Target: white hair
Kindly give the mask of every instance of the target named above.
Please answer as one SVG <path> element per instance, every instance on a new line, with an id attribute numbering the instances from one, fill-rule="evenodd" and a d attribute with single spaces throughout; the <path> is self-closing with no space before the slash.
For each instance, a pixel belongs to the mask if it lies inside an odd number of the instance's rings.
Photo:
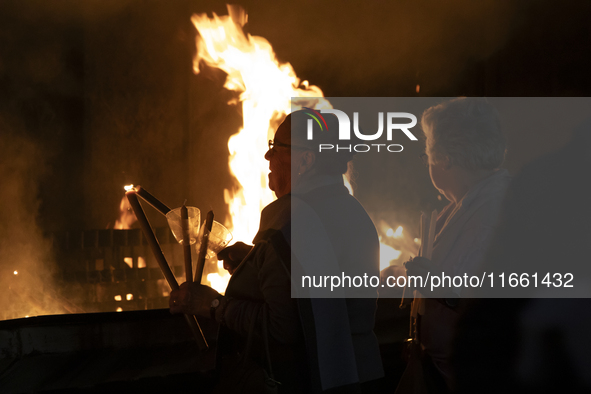
<path id="1" fill-rule="evenodd" d="M 464 97 L 451 100 L 425 110 L 421 120 L 422 128 L 426 138 L 426 152 L 431 163 L 436 164 L 447 162 L 471 170 L 491 170 L 499 168 L 504 161 L 506 149 L 506 142 L 501 130 L 499 115 L 496 109 L 484 98 L 468 98 Z"/>

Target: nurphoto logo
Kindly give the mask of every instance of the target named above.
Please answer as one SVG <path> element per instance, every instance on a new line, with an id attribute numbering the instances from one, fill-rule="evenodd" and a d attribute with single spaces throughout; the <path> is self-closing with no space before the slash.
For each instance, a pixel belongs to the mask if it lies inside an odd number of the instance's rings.
<path id="1" fill-rule="evenodd" d="M 393 137 L 395 131 L 400 131 L 413 142 L 418 140 L 410 130 L 417 125 L 417 117 L 411 113 L 403 112 L 378 112 L 378 130 L 372 134 L 365 134 L 360 130 L 359 123 L 359 112 L 353 112 L 353 132 L 356 139 L 363 141 L 377 141 L 384 135 L 384 123 L 386 123 L 386 141 L 392 141 Z M 326 121 L 322 114 L 332 114 L 336 116 L 338 120 L 338 133 L 340 141 L 351 141 L 351 122 L 349 117 L 345 112 L 335 109 L 323 109 L 318 111 L 304 106 L 306 113 L 310 118 L 307 122 L 307 140 L 313 140 L 315 135 L 314 128 L 314 124 L 318 125 L 316 132 L 323 132 L 328 131 L 328 126 Z M 318 152 L 329 151 L 342 151 L 362 153 L 374 150 L 378 152 L 382 149 L 388 152 L 402 152 L 403 146 L 399 144 L 374 143 L 368 144 L 326 144 L 322 143 L 318 145 Z M 406 119 L 411 121 L 406 123 L 399 123 L 400 119 Z"/>

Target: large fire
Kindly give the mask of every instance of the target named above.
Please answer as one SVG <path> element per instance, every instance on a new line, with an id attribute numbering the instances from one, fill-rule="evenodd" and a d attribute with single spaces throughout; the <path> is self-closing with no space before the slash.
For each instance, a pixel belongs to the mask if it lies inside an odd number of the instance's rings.
<path id="1" fill-rule="evenodd" d="M 258 229 L 261 210 L 274 199 L 268 185 L 268 164 L 264 158 L 268 141 L 284 116 L 300 107 L 292 107 L 291 97 L 309 97 L 311 100 L 298 100 L 298 104 L 318 109 L 332 108 L 330 102 L 324 98 L 321 89 L 299 79 L 290 63 L 279 63 L 269 42 L 265 38 L 243 33 L 243 27 L 247 21 L 247 16 L 243 9 L 237 6 L 228 6 L 228 16 L 219 16 L 214 13 L 211 19 L 205 14 L 193 15 L 192 21 L 199 33 L 197 40 L 197 52 L 194 62 L 194 71 L 198 74 L 201 63 L 227 72 L 225 88 L 239 93 L 239 101 L 242 105 L 243 127 L 228 140 L 230 170 L 242 186 L 238 191 L 225 190 L 225 201 L 228 205 L 231 218 L 226 223 L 236 240 L 251 241 Z M 387 240 L 383 238 L 380 248 L 380 269 L 385 268 L 401 257 L 402 252 L 387 244 Z M 207 279 L 212 287 L 219 291 L 224 291 L 230 277 L 219 262 L 219 274 L 208 274 Z M 387 238 L 402 238 L 403 228 L 399 227 L 391 237 L 388 233 Z M 345 183 L 352 195 L 352 186 L 345 177 Z"/>
<path id="2" fill-rule="evenodd" d="M 197 52 L 194 62 L 194 70 L 197 74 L 201 64 L 220 69 L 227 73 L 225 88 L 238 93 L 238 102 L 242 105 L 243 125 L 228 141 L 230 171 L 236 177 L 241 187 L 237 190 L 225 190 L 225 201 L 228 205 L 230 216 L 224 224 L 232 232 L 235 240 L 250 241 L 258 230 L 261 210 L 275 198 L 268 187 L 268 162 L 263 158 L 268 146 L 267 141 L 272 138 L 276 128 L 287 114 L 302 107 L 292 106 L 291 97 L 305 98 L 298 100 L 298 105 L 319 109 L 332 108 L 331 102 L 324 98 L 321 89 L 299 79 L 290 63 L 279 63 L 270 44 L 265 38 L 243 33 L 243 27 L 247 21 L 247 15 L 240 7 L 228 6 L 229 16 L 219 16 L 214 13 L 211 19 L 205 14 L 193 15 L 192 21 L 199 33 L 197 40 Z M 28 302 L 33 306 L 29 314 L 83 312 L 80 308 L 56 294 L 45 292 L 45 299 L 53 301 L 58 300 L 61 305 L 57 311 L 49 310 L 46 304 L 42 305 L 32 298 Z M 402 237 L 402 227 L 395 230 L 379 230 L 386 235 L 381 244 L 381 269 L 400 257 L 401 252 L 388 244 L 389 240 Z M 119 218 L 112 229 L 128 230 L 137 219 L 130 208 L 127 198 L 123 196 L 119 208 Z M 219 272 L 207 274 L 207 282 L 218 291 L 224 292 L 230 276 L 218 262 Z M 135 298 L 133 293 L 114 295 L 115 302 L 131 301 Z M 20 279 L 27 274 L 19 269 L 12 272 L 14 278 Z M 143 257 L 138 257 L 138 268 L 146 268 L 146 262 Z M 11 290 L 21 298 L 17 280 Z M 124 262 L 131 268 L 133 264 L 132 257 L 124 257 Z M 345 183 L 352 195 L 354 191 L 346 178 Z M 134 187 L 129 184 L 124 189 L 128 190 Z M 118 306 L 117 311 L 124 310 Z"/>
<path id="3" fill-rule="evenodd" d="M 292 110 L 290 98 L 295 97 L 311 97 L 304 105 L 316 108 L 333 108 L 326 99 L 316 99 L 324 95 L 318 87 L 309 85 L 307 81 L 300 81 L 289 63 L 279 63 L 269 42 L 263 38 L 244 33 L 243 28 L 248 18 L 242 7 L 228 6 L 229 16 L 219 16 L 214 13 L 211 19 L 205 14 L 193 15 L 192 20 L 199 33 L 197 41 L 197 54 L 194 60 L 194 70 L 197 74 L 201 63 L 223 70 L 228 74 L 224 87 L 239 93 L 239 100 L 242 106 L 243 127 L 228 140 L 230 170 L 241 185 L 238 191 L 225 190 L 225 201 L 228 205 L 231 218 L 225 224 L 233 234 L 235 240 L 249 241 L 255 236 L 258 229 L 261 210 L 275 199 L 267 184 L 268 164 L 264 158 L 267 145 L 280 121 Z M 217 274 L 209 274 L 207 278 L 211 286 L 220 291 L 224 291 L 230 276 L 222 269 L 223 277 Z"/>

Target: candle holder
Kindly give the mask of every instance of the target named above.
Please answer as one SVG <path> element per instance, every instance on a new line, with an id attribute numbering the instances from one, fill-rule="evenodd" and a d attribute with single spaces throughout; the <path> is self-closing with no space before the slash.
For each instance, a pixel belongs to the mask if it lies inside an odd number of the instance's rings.
<path id="1" fill-rule="evenodd" d="M 200 219 L 201 217 L 199 208 L 194 207 L 187 207 L 188 214 L 190 243 L 192 245 L 201 239 L 202 233 L 200 233 Z M 171 230 L 176 240 L 181 244 L 183 244 L 183 232 L 181 218 L 181 207 L 170 210 L 166 215 L 166 217 Z"/>
<path id="2" fill-rule="evenodd" d="M 212 228 L 211 232 L 210 232 L 206 257 L 208 259 L 212 258 L 230 243 L 233 237 L 230 231 L 224 226 L 217 221 L 213 221 Z M 205 228 L 205 225 L 202 225 L 199 234 L 196 247 L 199 252 L 203 236 L 203 232 Z"/>

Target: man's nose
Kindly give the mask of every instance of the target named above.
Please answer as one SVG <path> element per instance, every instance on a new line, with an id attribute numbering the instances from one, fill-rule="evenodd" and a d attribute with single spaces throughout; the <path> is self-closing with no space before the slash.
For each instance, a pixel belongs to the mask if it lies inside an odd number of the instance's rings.
<path id="1" fill-rule="evenodd" d="M 273 154 L 273 149 L 267 149 L 269 150 L 265 153 L 264 157 L 265 159 L 270 161 L 271 158 Z"/>

